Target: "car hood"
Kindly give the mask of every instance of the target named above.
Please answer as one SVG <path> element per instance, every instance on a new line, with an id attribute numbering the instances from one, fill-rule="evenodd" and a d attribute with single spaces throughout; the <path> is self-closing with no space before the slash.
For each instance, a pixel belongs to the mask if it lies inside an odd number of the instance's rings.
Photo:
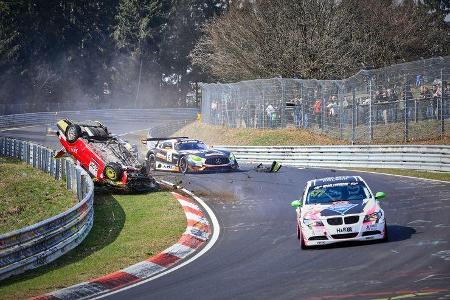
<path id="1" fill-rule="evenodd" d="M 332 204 L 323 205 L 319 204 L 315 205 L 305 205 L 302 209 L 302 213 L 305 218 L 318 219 L 326 218 L 334 216 L 339 216 L 361 214 L 369 214 L 374 212 L 378 210 L 378 206 L 376 202 L 373 198 L 369 198 L 362 201 L 343 201 L 335 202 Z"/>
<path id="2" fill-rule="evenodd" d="M 198 156 L 202 158 L 207 158 L 213 156 L 218 156 L 227 157 L 229 156 L 229 152 L 219 150 L 215 150 L 209 149 L 207 150 L 185 150 L 179 151 L 179 154 L 192 154 Z"/>

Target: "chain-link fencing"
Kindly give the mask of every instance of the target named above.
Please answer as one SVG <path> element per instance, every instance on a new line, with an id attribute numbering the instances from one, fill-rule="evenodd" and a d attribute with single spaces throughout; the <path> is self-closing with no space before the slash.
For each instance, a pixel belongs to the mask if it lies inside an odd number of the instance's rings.
<path id="1" fill-rule="evenodd" d="M 400 142 L 442 137 L 450 133 L 449 111 L 450 103 L 450 56 L 399 64 L 380 69 L 362 70 L 352 77 L 342 80 L 312 80 L 279 78 L 254 80 L 228 84 L 202 84 L 202 118 L 205 123 L 236 128 L 305 128 L 337 138 L 359 143 L 374 142 Z"/>

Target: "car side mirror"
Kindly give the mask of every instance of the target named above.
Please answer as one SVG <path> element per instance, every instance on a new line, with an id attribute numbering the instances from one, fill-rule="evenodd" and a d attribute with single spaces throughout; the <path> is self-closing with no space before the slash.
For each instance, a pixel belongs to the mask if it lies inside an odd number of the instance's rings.
<path id="1" fill-rule="evenodd" d="M 292 202 L 291 205 L 292 207 L 296 208 L 296 209 L 301 207 L 302 205 L 302 204 L 301 200 L 296 200 Z"/>
<path id="2" fill-rule="evenodd" d="M 384 198 L 386 197 L 384 196 L 386 196 L 384 192 L 377 192 L 375 196 L 376 201 L 377 200 L 380 200 Z"/>

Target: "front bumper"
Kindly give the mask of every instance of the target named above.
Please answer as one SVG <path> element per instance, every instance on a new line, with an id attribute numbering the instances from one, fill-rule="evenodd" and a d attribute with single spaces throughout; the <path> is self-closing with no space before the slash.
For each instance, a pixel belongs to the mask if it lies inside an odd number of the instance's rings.
<path id="1" fill-rule="evenodd" d="M 300 227 L 302 231 L 302 237 L 306 246 L 312 246 L 334 244 L 334 243 L 354 241 L 359 241 L 380 240 L 385 238 L 385 220 L 384 219 L 376 223 L 363 223 L 353 226 L 359 228 L 359 230 L 354 230 L 350 232 L 341 233 L 335 232 L 328 227 L 323 226 L 311 227 L 304 225 Z"/>
<path id="2" fill-rule="evenodd" d="M 231 170 L 236 170 L 240 167 L 239 166 L 236 161 L 232 163 L 225 164 L 219 165 L 210 165 L 204 164 L 200 166 L 198 165 L 193 165 L 189 163 L 188 166 L 189 170 L 194 172 L 209 171 Z"/>

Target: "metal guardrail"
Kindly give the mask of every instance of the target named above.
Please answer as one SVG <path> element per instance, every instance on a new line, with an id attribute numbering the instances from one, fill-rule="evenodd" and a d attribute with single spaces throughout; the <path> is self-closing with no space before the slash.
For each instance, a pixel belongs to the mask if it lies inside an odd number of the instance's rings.
<path id="1" fill-rule="evenodd" d="M 410 169 L 432 171 L 450 171 L 450 146 L 432 145 L 360 145 L 356 146 L 270 146 L 266 147 L 260 146 L 214 146 L 214 148 L 223 149 L 233 151 L 239 161 L 246 163 L 271 163 L 274 159 L 285 165 L 299 167 L 339 167 L 372 168 L 387 168 Z"/>
<path id="2" fill-rule="evenodd" d="M 198 109 L 190 108 L 172 108 L 168 109 L 164 108 L 156 108 L 154 109 L 119 109 L 99 110 L 77 111 L 47 112 L 31 113 L 24 114 L 2 115 L 0 117 L 0 128 L 10 128 L 20 126 L 25 126 L 45 124 L 55 124 L 59 120 L 65 118 L 71 119 L 79 121 L 91 119 L 108 123 L 108 120 L 112 114 L 116 117 L 128 122 L 141 122 L 147 120 L 158 120 L 160 117 L 162 121 L 182 119 L 195 119 Z"/>
<path id="3" fill-rule="evenodd" d="M 180 129 L 189 123 L 193 121 L 189 120 L 183 120 L 181 121 L 174 121 L 169 124 L 159 125 L 161 126 L 155 126 L 150 129 L 148 133 L 148 137 L 169 137 L 171 136 Z"/>
<path id="4" fill-rule="evenodd" d="M 54 151 L 36 144 L 0 136 L 0 156 L 15 157 L 51 175 L 56 179 L 66 179 L 66 188 L 76 192 L 79 203 L 62 213 L 33 225 L 11 232 L 0 235 L 0 280 L 49 263 L 79 245 L 87 235 L 92 227 L 94 214 L 93 204 L 94 196 L 94 185 L 89 175 L 81 168 L 68 160 L 57 160 L 53 158 Z"/>

